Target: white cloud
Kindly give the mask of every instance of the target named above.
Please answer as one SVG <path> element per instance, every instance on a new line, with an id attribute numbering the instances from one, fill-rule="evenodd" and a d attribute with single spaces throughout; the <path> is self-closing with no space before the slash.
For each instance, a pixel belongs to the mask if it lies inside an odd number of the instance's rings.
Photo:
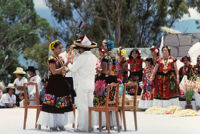
<path id="1" fill-rule="evenodd" d="M 185 20 L 194 19 L 200 19 L 200 14 L 197 10 L 196 8 L 189 8 L 189 14 L 183 16 L 181 20 Z"/>
<path id="2" fill-rule="evenodd" d="M 48 7 L 46 5 L 45 0 L 33 0 L 35 9 L 47 9 Z"/>

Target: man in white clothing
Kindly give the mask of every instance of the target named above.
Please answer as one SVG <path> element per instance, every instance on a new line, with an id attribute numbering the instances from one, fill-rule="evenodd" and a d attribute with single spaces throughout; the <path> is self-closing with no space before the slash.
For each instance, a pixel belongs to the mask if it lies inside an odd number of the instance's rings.
<path id="1" fill-rule="evenodd" d="M 93 95 L 95 84 L 95 77 L 96 71 L 97 57 L 89 50 L 98 46 L 97 45 L 95 42 L 91 42 L 87 37 L 88 36 L 84 36 L 84 37 L 74 42 L 74 44 L 79 51 L 80 55 L 77 58 L 73 64 L 68 66 L 70 71 L 75 74 L 76 88 L 77 99 L 78 117 L 78 131 L 88 131 L 88 107 L 92 107 L 93 105 L 93 101 L 94 95 Z"/>
<path id="2" fill-rule="evenodd" d="M 27 70 L 25 71 L 28 71 L 29 77 L 28 83 L 37 83 L 38 87 L 38 94 L 40 91 L 40 84 L 41 80 L 40 76 L 36 74 L 36 68 L 32 67 L 34 66 L 29 66 Z M 35 99 L 36 97 L 36 89 L 34 88 L 37 88 L 33 85 L 29 85 L 28 88 L 28 92 L 30 100 L 31 99 Z M 36 105 L 36 102 L 30 102 L 30 105 Z"/>

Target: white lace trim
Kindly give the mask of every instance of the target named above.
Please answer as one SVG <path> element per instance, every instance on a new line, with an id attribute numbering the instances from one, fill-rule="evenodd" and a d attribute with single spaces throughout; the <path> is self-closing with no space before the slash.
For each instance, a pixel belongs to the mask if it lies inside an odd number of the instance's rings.
<path id="1" fill-rule="evenodd" d="M 39 118 L 37 123 L 43 126 L 54 127 L 64 126 L 67 125 L 68 122 L 73 122 L 74 120 L 73 113 L 71 112 L 67 112 L 63 114 L 48 113 L 43 111 L 41 111 L 40 114 Z"/>
<path id="2" fill-rule="evenodd" d="M 139 102 L 138 107 L 142 109 L 147 109 L 153 106 L 153 100 L 139 100 Z"/>
<path id="3" fill-rule="evenodd" d="M 165 108 L 169 106 L 170 106 L 174 105 L 179 106 L 179 98 L 178 97 L 176 98 L 171 99 L 167 100 L 163 100 L 155 99 L 153 101 L 153 106 L 159 106 Z"/>

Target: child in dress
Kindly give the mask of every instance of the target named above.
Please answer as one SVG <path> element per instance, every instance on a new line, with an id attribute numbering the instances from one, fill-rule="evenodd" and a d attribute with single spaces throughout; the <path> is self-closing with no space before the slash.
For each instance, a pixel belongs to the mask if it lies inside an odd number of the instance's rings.
<path id="1" fill-rule="evenodd" d="M 151 58 L 147 58 L 145 61 L 145 65 L 146 65 L 144 69 L 143 82 L 143 86 L 142 91 L 141 98 L 139 102 L 139 108 L 143 109 L 147 109 L 153 106 L 153 98 L 154 86 L 153 81 L 151 84 L 150 79 L 150 77 L 152 73 L 154 68 L 153 63 L 153 59 Z"/>

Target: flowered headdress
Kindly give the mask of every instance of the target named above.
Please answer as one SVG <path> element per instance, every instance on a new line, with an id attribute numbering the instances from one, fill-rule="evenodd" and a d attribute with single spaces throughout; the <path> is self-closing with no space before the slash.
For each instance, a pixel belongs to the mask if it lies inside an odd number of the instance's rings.
<path id="1" fill-rule="evenodd" d="M 54 46 L 57 42 L 61 42 L 58 40 L 56 40 L 52 42 L 49 44 L 49 50 L 51 50 L 52 51 L 54 47 Z"/>
<path id="2" fill-rule="evenodd" d="M 150 50 L 155 52 L 158 53 L 159 53 L 159 51 L 157 47 L 153 45 L 150 49 Z"/>
<path id="3" fill-rule="evenodd" d="M 119 47 L 117 51 L 119 54 L 120 52 L 121 57 L 122 56 L 126 55 L 126 50 L 124 48 L 120 47 Z"/>
<path id="4" fill-rule="evenodd" d="M 105 48 L 106 49 L 108 50 L 106 51 L 112 51 L 114 47 L 114 42 L 110 40 L 104 40 L 103 39 L 102 44 Z"/>
<path id="5" fill-rule="evenodd" d="M 191 58 L 188 54 L 187 56 L 181 57 L 180 59 L 181 63 L 182 61 L 183 63 L 186 58 L 189 62 L 191 62 Z"/>

